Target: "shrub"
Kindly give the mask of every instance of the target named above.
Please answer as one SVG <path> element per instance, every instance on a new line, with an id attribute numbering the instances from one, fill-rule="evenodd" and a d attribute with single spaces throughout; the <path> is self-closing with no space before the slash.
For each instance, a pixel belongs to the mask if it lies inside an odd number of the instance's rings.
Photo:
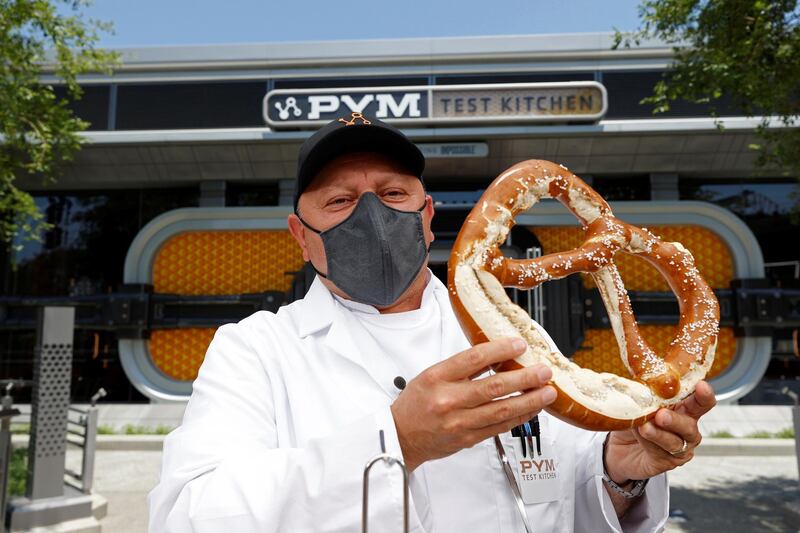
<path id="1" fill-rule="evenodd" d="M 710 436 L 713 438 L 734 438 L 733 434 L 726 430 L 722 430 L 718 431 L 712 432 Z"/>

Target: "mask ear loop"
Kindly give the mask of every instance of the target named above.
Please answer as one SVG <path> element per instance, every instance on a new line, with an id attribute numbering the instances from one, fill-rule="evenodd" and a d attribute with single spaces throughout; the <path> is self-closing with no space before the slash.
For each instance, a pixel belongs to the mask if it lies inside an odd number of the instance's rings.
<path id="1" fill-rule="evenodd" d="M 421 214 L 425 209 L 428 205 L 428 198 L 427 191 L 424 191 L 426 197 L 424 202 L 422 206 L 416 211 Z M 428 254 L 429 256 L 433 241 L 431 241 L 431 242 L 427 244 L 426 251 L 427 255 Z M 431 201 L 432 203 L 432 198 Z"/>
<path id="2" fill-rule="evenodd" d="M 321 231 L 308 224 L 300 215 L 296 210 L 295 215 L 301 222 L 304 226 L 313 232 L 319 235 Z M 325 279 L 328 279 L 326 275 L 319 271 L 310 259 L 308 262 L 317 275 Z"/>

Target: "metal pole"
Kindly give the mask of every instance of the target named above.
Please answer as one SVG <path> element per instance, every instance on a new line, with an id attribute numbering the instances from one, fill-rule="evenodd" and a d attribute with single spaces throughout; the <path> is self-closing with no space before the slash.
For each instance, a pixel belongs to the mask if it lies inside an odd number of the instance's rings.
<path id="1" fill-rule="evenodd" d="M 28 455 L 28 469 L 26 496 L 31 500 L 64 496 L 64 485 L 67 421 L 69 404 L 75 308 L 69 307 L 45 307 L 40 309 L 38 317 L 37 339 L 34 357 L 34 375 L 31 402 L 31 431 Z"/>
<path id="2" fill-rule="evenodd" d="M 95 460 L 98 420 L 98 416 L 99 412 L 96 403 L 100 398 L 106 396 L 106 392 L 102 387 L 91 399 L 91 404 L 85 416 L 85 432 L 82 467 L 81 478 L 83 493 L 90 494 L 92 490 Z"/>
<path id="3" fill-rule="evenodd" d="M 2 398 L 0 405 L 0 531 L 6 531 L 5 525 L 6 521 L 6 508 L 11 450 L 11 436 L 10 425 L 12 417 L 19 414 L 19 410 L 13 408 L 13 402 L 10 393 L 13 387 L 13 383 L 8 383 L 6 387 L 6 393 Z"/>
<path id="4" fill-rule="evenodd" d="M 793 416 L 794 428 L 795 442 L 796 452 L 798 467 L 798 471 L 800 475 L 800 406 L 796 405 L 792 407 Z"/>
<path id="5" fill-rule="evenodd" d="M 531 295 L 528 299 L 528 313 L 530 317 L 544 328 L 544 311 L 543 288 L 541 283 L 530 291 Z M 542 248 L 537 246 L 526 249 L 526 259 L 538 258 L 542 256 Z"/>
<path id="6" fill-rule="evenodd" d="M 92 489 L 95 458 L 97 428 L 98 412 L 97 407 L 91 407 L 86 416 L 85 437 L 83 453 L 82 470 L 81 475 L 82 489 L 84 493 L 90 494 Z"/>
<path id="7" fill-rule="evenodd" d="M 792 408 L 795 443 L 796 455 L 798 466 L 798 472 L 800 476 L 800 395 L 791 390 L 787 387 L 783 387 L 781 391 L 784 394 L 788 396 L 793 400 L 794 404 Z"/>

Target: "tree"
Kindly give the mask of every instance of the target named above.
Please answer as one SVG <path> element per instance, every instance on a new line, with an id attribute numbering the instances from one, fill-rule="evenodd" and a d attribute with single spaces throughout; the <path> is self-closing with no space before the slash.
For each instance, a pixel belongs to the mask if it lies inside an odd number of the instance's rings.
<path id="1" fill-rule="evenodd" d="M 10 246 L 15 240 L 36 239 L 46 225 L 31 195 L 15 186 L 15 181 L 23 175 L 39 176 L 46 182 L 54 182 L 63 163 L 71 159 L 82 144 L 78 132 L 85 130 L 88 124 L 76 117 L 69 107 L 69 100 L 79 100 L 83 92 L 77 81 L 78 75 L 89 72 L 111 72 L 118 59 L 117 54 L 97 48 L 98 31 L 111 31 L 111 24 L 85 18 L 80 9 L 89 4 L 85 0 L 0 0 L 0 137 L 0 240 Z M 40 77 L 45 67 L 52 70 L 66 88 L 67 99 L 57 99 L 53 86 L 40 82 Z M 58 4 L 66 4 L 65 13 L 59 13 Z"/>
<path id="2" fill-rule="evenodd" d="M 641 102 L 654 105 L 654 113 L 667 112 L 671 102 L 678 100 L 709 104 L 712 116 L 718 117 L 715 104 L 725 95 L 748 116 L 764 116 L 756 131 L 764 142 L 751 147 L 760 150 L 759 165 L 776 164 L 787 174 L 800 176 L 800 131 L 798 121 L 800 113 L 800 13 L 797 0 L 643 0 L 639 7 L 640 28 L 632 33 L 616 32 L 614 47 L 638 45 L 645 39 L 657 39 L 673 46 L 674 58 L 671 68 L 655 86 L 653 94 Z M 768 128 L 781 123 L 785 128 Z"/>

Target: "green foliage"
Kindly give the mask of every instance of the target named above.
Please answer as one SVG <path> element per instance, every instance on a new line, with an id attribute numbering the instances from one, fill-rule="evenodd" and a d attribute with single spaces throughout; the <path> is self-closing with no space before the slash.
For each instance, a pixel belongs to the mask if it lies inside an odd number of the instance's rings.
<path id="1" fill-rule="evenodd" d="M 114 426 L 108 425 L 99 425 L 97 432 L 101 435 L 114 435 L 118 434 L 133 435 L 165 435 L 172 431 L 175 428 L 165 425 L 159 425 L 155 427 L 140 425 L 126 424 L 121 430 L 117 430 Z"/>
<path id="2" fill-rule="evenodd" d="M 758 431 L 756 431 L 746 435 L 746 438 L 765 438 L 763 439 L 773 438 L 773 434 L 768 431 L 762 430 Z"/>
<path id="3" fill-rule="evenodd" d="M 27 472 L 27 448 L 19 448 L 12 450 L 9 467 L 9 475 L 8 494 L 11 496 L 19 496 L 24 495 L 25 491 Z"/>
<path id="4" fill-rule="evenodd" d="M 792 427 L 788 427 L 776 432 L 771 432 L 764 430 L 755 431 L 745 436 L 747 438 L 794 438 L 795 433 Z M 712 438 L 735 438 L 731 432 L 726 430 L 712 432 L 709 436 Z"/>
<path id="5" fill-rule="evenodd" d="M 0 240 L 9 245 L 16 239 L 37 239 L 41 230 L 47 227 L 32 197 L 15 186 L 15 180 L 24 176 L 40 176 L 46 183 L 55 181 L 61 164 L 71 159 L 80 146 L 79 132 L 87 128 L 87 123 L 75 117 L 65 99 L 57 99 L 53 87 L 40 81 L 42 71 L 52 72 L 66 88 L 69 99 L 78 100 L 83 94 L 76 77 L 87 72 L 110 72 L 118 59 L 117 54 L 97 48 L 98 31 L 111 31 L 109 24 L 84 17 L 80 9 L 88 3 L 83 0 L 0 0 Z M 69 6 L 69 14 L 60 14 L 55 7 L 59 2 Z"/>
<path id="6" fill-rule="evenodd" d="M 630 33 L 616 32 L 615 48 L 635 46 L 647 39 L 659 39 L 673 47 L 674 59 L 671 70 L 655 85 L 653 95 L 641 102 L 654 105 L 654 114 L 669 110 L 671 102 L 678 100 L 710 104 L 712 116 L 717 116 L 716 105 L 721 97 L 727 96 L 749 116 L 760 115 L 765 117 L 757 131 L 764 142 L 752 147 L 760 150 L 759 165 L 774 164 L 782 166 L 785 174 L 800 175 L 800 132 L 797 128 L 800 111 L 800 11 L 797 0 L 643 0 L 639 7 L 640 29 Z M 781 124 L 788 127 L 768 129 L 771 116 L 773 124 Z"/>
<path id="7" fill-rule="evenodd" d="M 24 423 L 10 425 L 10 430 L 12 434 L 30 434 L 30 424 Z"/>
<path id="8" fill-rule="evenodd" d="M 722 430 L 720 431 L 716 431 L 711 433 L 710 437 L 715 438 L 732 438 L 734 437 L 732 433 L 726 430 Z"/>
<path id="9" fill-rule="evenodd" d="M 159 425 L 154 428 L 146 426 L 127 424 L 124 427 L 122 432 L 127 435 L 166 435 L 173 429 L 168 426 L 164 425 Z"/>

